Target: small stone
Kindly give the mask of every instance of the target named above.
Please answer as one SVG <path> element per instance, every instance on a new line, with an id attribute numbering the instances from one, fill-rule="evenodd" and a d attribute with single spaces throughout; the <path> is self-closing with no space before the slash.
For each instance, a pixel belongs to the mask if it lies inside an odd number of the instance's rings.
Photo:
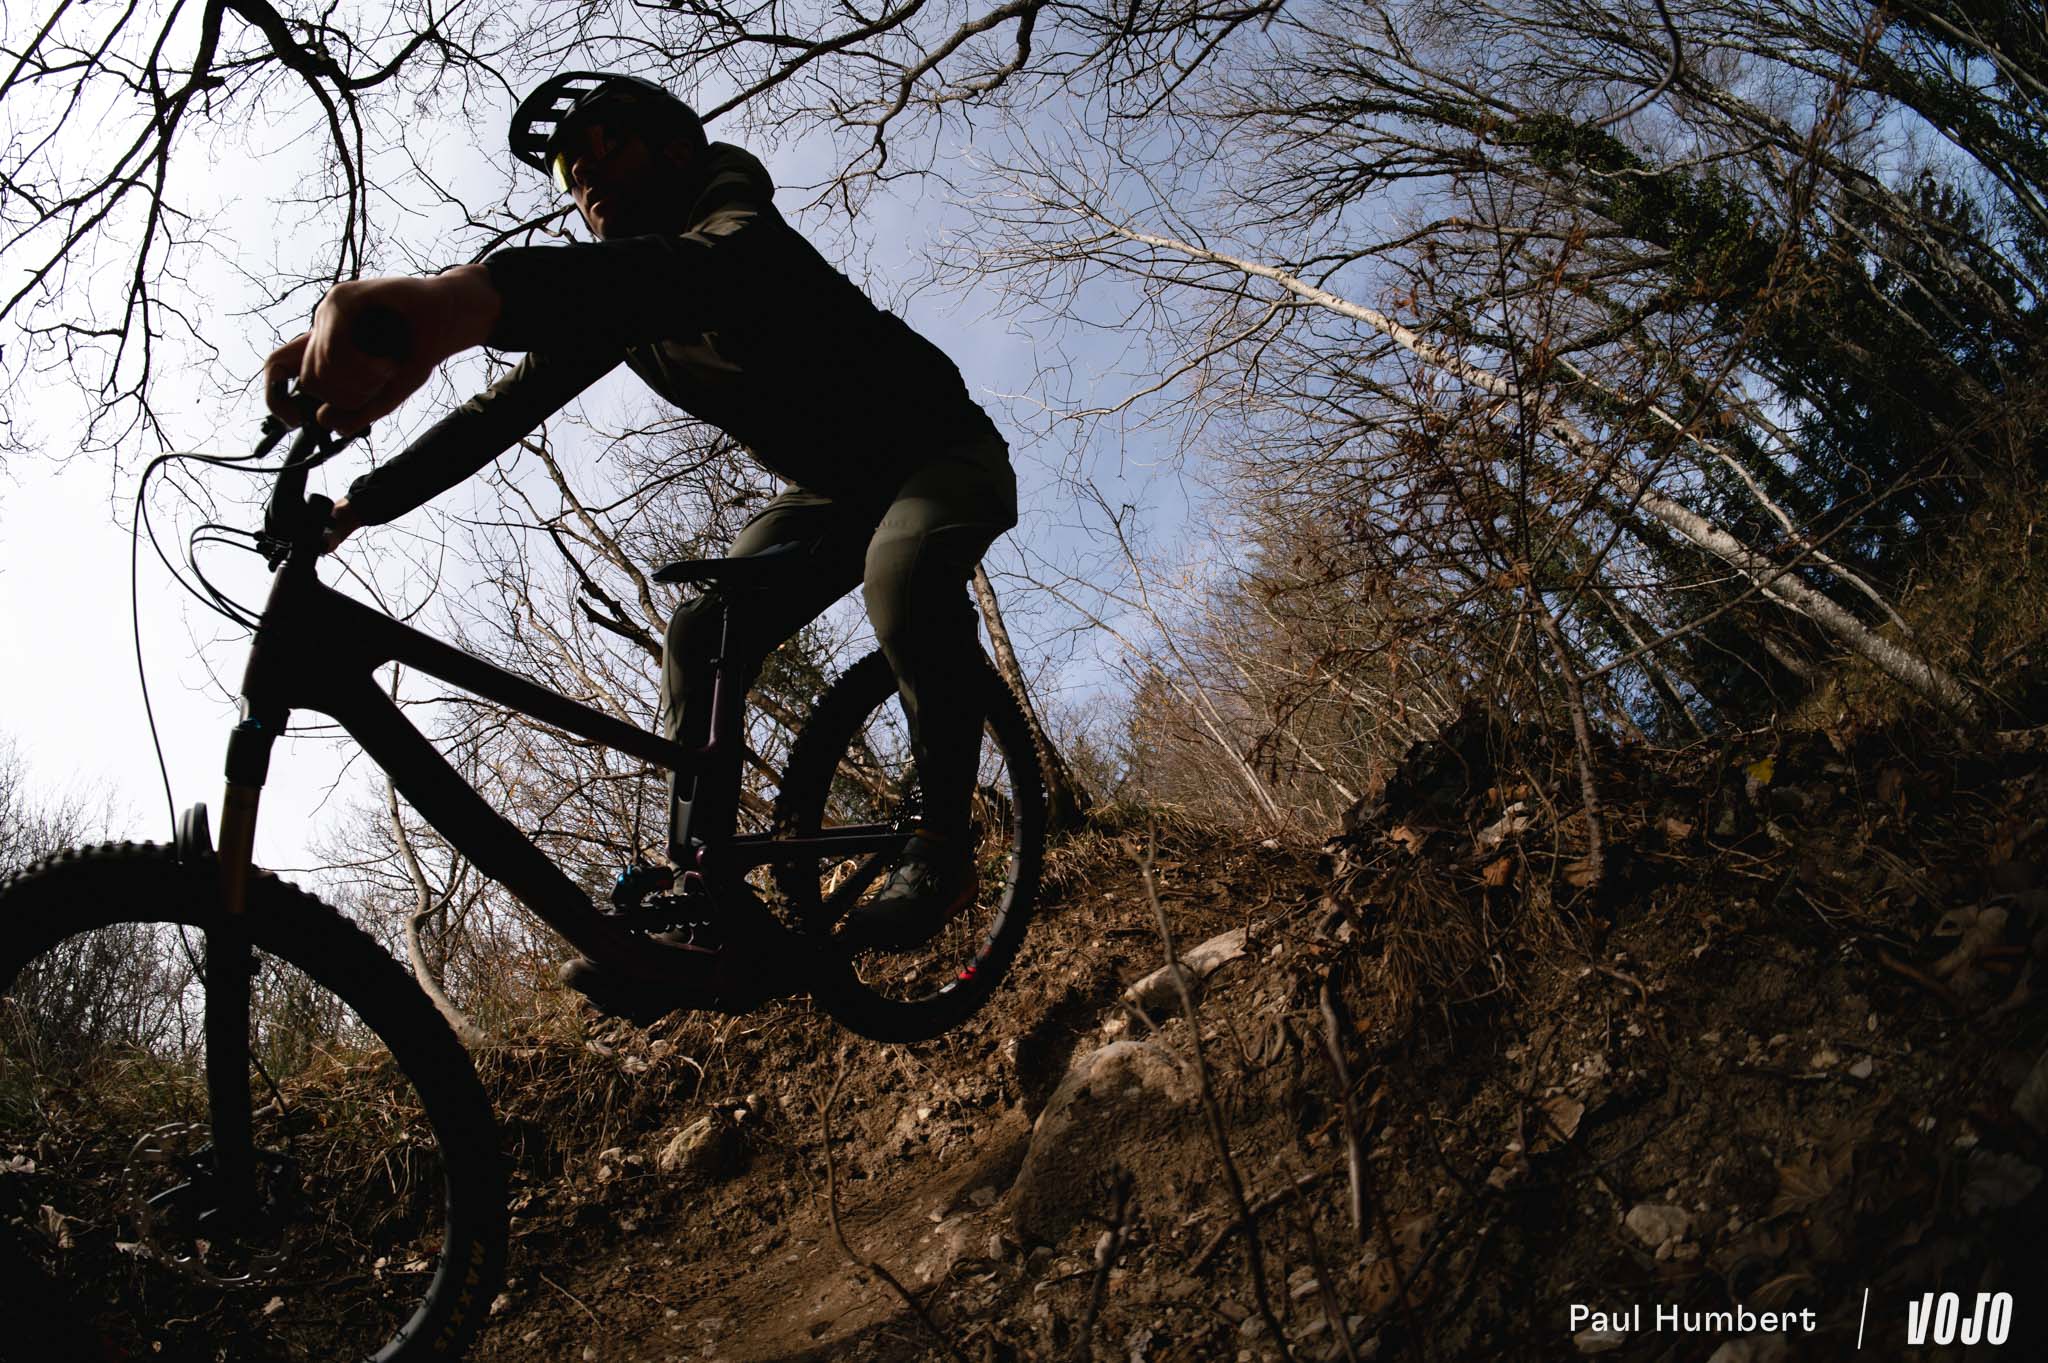
<path id="1" fill-rule="evenodd" d="M 1588 1354 L 1604 1353 L 1621 1347 L 1627 1340 L 1627 1332 L 1613 1329 L 1589 1329 L 1576 1333 L 1573 1337 L 1574 1344 L 1580 1352 Z"/>
<path id="2" fill-rule="evenodd" d="M 1632 1208 L 1625 1217 L 1625 1225 L 1647 1247 L 1654 1249 L 1683 1238 L 1690 1225 L 1690 1216 L 1682 1207 L 1644 1203 Z"/>
<path id="3" fill-rule="evenodd" d="M 1790 1347 L 1783 1333 L 1757 1333 L 1728 1339 L 1710 1357 L 1707 1363 L 1782 1363 L 1790 1356 Z"/>
<path id="4" fill-rule="evenodd" d="M 1860 1057 L 1849 1066 L 1847 1072 L 1853 1077 L 1859 1079 L 1868 1079 L 1874 1071 L 1874 1061 L 1871 1056 L 1865 1055 Z"/>
<path id="5" fill-rule="evenodd" d="M 1841 1058 L 1839 1054 L 1830 1047 L 1825 1045 L 1812 1056 L 1809 1062 L 1809 1068 L 1817 1070 L 1822 1070 L 1831 1068 L 1840 1063 Z"/>
<path id="6" fill-rule="evenodd" d="M 728 1137 L 728 1129 L 720 1120 L 705 1116 L 683 1128 L 656 1156 L 656 1168 L 665 1174 L 716 1177 L 731 1170 L 733 1149 Z"/>

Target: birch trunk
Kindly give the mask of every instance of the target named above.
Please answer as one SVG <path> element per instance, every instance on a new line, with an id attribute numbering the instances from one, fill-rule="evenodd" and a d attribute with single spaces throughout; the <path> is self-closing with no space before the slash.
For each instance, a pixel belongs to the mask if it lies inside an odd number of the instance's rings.
<path id="1" fill-rule="evenodd" d="M 1641 482 L 1625 469 L 1600 458 L 1595 442 L 1555 408 L 1524 392 L 1519 385 L 1426 341 L 1420 334 L 1376 310 L 1347 300 L 1269 265 L 1229 256 L 1168 237 L 1142 232 L 1096 216 L 1107 229 L 1129 240 L 1224 266 L 1277 283 L 1291 293 L 1372 328 L 1435 369 L 1518 406 L 1582 460 L 1582 474 L 1591 481 L 1606 481 L 1623 497 L 1701 549 L 1733 567 L 1767 597 L 1787 609 L 1806 616 L 1889 677 L 1962 719 L 1974 718 L 1975 706 L 1961 682 L 1940 666 L 1882 636 L 1840 605 L 1799 578 L 1793 569 L 1773 563 L 1713 522 Z"/>

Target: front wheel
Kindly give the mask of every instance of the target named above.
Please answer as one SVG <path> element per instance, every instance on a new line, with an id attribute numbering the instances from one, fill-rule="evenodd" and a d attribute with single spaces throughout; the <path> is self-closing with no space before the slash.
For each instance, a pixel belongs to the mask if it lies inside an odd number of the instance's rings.
<path id="1" fill-rule="evenodd" d="M 506 1236 L 504 1178 L 490 1106 L 466 1053 L 409 975 L 364 933 L 317 900 L 265 874 L 252 879 L 244 920 L 253 955 L 250 1021 L 254 1171 L 224 1178 L 214 1153 L 202 1039 L 208 931 L 221 923 L 214 864 L 181 865 L 169 848 L 123 844 L 58 854 L 0 886 L 0 1274 L 38 1305 L 11 1317 L 9 1332 L 27 1331 L 37 1357 L 361 1360 L 413 1363 L 459 1357 L 484 1321 L 503 1272 Z"/>
<path id="2" fill-rule="evenodd" d="M 1038 894 L 1045 830 L 1043 784 L 1031 732 L 1016 699 L 985 658 L 974 676 L 984 718 L 972 810 L 978 890 L 975 901 L 930 942 L 910 950 L 871 950 L 832 959 L 812 988 L 820 1004 L 849 1030 L 882 1041 L 907 1042 L 934 1038 L 972 1015 L 998 986 L 1020 948 Z M 922 796 L 892 667 L 878 651 L 862 659 L 835 682 L 818 704 L 793 748 L 776 806 L 776 825 L 785 835 L 803 837 L 849 826 L 911 827 L 920 815 Z M 848 910 L 847 895 L 833 892 L 850 877 L 861 891 L 852 904 L 876 891 L 887 871 L 843 861 L 815 860 L 774 866 L 776 884 L 798 924 L 821 934 L 833 926 L 820 915 L 825 905 Z"/>

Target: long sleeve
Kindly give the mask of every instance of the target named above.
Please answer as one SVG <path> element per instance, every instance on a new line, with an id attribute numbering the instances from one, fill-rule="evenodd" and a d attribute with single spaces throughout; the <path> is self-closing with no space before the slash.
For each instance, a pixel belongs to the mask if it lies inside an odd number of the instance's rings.
<path id="1" fill-rule="evenodd" d="M 585 346 L 567 351 L 529 351 L 503 378 L 449 413 L 391 461 L 354 481 L 348 501 L 365 524 L 383 524 L 422 504 L 474 474 L 618 364 L 622 356 L 619 347 Z"/>
<path id="2" fill-rule="evenodd" d="M 502 301 L 502 314 L 488 344 L 506 350 L 589 345 L 625 346 L 688 336 L 716 327 L 718 317 L 731 315 L 747 288 L 758 294 L 774 273 L 754 259 L 763 233 L 772 235 L 781 221 L 772 206 L 773 187 L 759 161 L 721 143 L 711 151 L 710 175 L 695 195 L 688 217 L 691 230 L 574 244 L 508 248 L 494 253 L 483 262 Z"/>

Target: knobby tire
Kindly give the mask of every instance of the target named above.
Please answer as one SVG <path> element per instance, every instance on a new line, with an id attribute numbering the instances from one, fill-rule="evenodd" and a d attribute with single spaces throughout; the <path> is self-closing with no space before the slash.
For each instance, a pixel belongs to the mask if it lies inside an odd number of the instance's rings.
<path id="1" fill-rule="evenodd" d="M 896 999 L 863 979 L 860 966 L 851 961 L 827 967 L 811 988 L 814 998 L 840 1023 L 860 1035 L 887 1042 L 913 1042 L 934 1038 L 963 1022 L 987 1001 L 1013 964 L 1038 900 L 1045 836 L 1043 780 L 1030 729 L 1016 698 L 985 657 L 976 676 L 985 715 L 984 743 L 993 742 L 1011 787 L 997 804 L 1008 823 L 1008 864 L 998 872 L 999 882 L 974 909 L 987 934 L 961 950 L 960 959 L 936 957 L 926 963 L 946 974 L 927 997 Z M 874 717 L 897 701 L 897 677 L 879 650 L 850 667 L 821 698 L 793 747 L 775 809 L 776 827 L 800 837 L 817 833 L 823 824 L 836 773 Z M 774 866 L 776 885 L 800 922 L 814 913 L 822 897 L 816 864 Z M 947 949 L 941 941 L 926 954 Z M 812 922 L 815 931 L 831 926 Z"/>
<path id="2" fill-rule="evenodd" d="M 423 1107 L 440 1155 L 442 1246 L 431 1280 L 411 1314 L 383 1346 L 349 1354 L 379 1363 L 419 1363 L 460 1357 L 485 1321 L 504 1272 L 507 1233 L 505 1179 L 491 1106 L 467 1054 L 411 976 L 364 932 L 309 894 L 262 872 L 252 878 L 245 917 L 252 947 L 285 963 L 342 1000 L 385 1046 Z M 15 1009 L 7 995 L 25 966 L 78 933 L 133 924 L 206 929 L 221 917 L 215 864 L 181 865 L 170 848 L 122 843 L 59 853 L 0 885 L 0 1008 Z M 102 1356 L 89 1339 L 53 1340 L 53 1357 Z M 51 1286 L 76 1298 L 121 1289 L 64 1283 Z M 268 1294 L 267 1286 L 204 1290 Z M 170 1274 L 161 1265 L 143 1264 L 136 1273 Z M 152 1293 L 131 1286 L 131 1295 L 147 1305 Z M 0 1180 L 34 1175 L 0 1169 Z M 80 1229 L 119 1237 L 115 1227 Z M 269 1096 L 258 1086 L 253 1097 L 259 1107 Z M 404 1312 L 408 1288 L 391 1314 Z M 18 1016 L 3 1019 L 10 1026 L 28 1024 Z"/>

